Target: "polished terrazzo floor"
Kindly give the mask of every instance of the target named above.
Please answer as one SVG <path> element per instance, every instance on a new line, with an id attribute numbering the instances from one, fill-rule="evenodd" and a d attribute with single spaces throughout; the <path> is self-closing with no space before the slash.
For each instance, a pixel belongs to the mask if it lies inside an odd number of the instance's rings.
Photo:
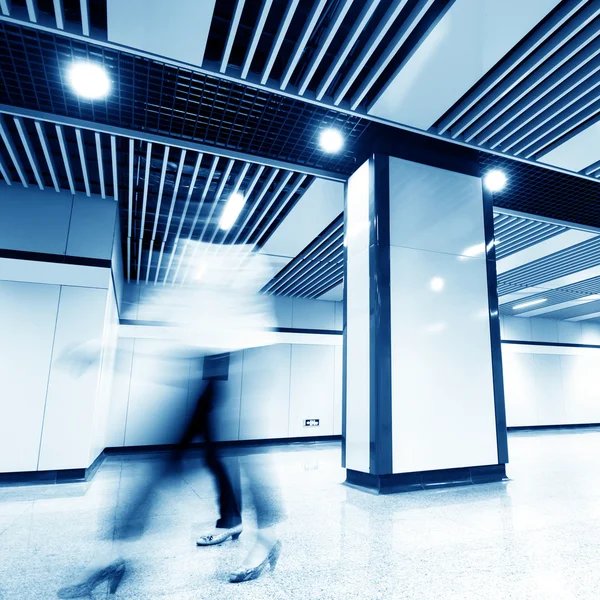
<path id="1" fill-rule="evenodd" d="M 201 469 L 201 458 L 191 458 L 182 476 L 160 491 L 146 536 L 128 547 L 133 566 L 116 597 L 134 600 L 193 600 L 237 598 L 258 600 L 399 599 L 600 599 L 600 430 L 562 431 L 510 434 L 509 482 L 378 497 L 343 486 L 344 472 L 339 466 L 339 444 L 333 443 L 274 447 L 270 455 L 277 469 L 288 516 L 280 531 L 284 546 L 277 569 L 255 581 L 236 585 L 227 583 L 227 573 L 237 566 L 253 539 L 251 506 L 247 506 L 247 530 L 239 540 L 219 547 L 195 548 L 194 538 L 213 517 L 215 508 L 211 479 Z M 0 487 L 0 600 L 51 600 L 59 587 L 73 581 L 99 550 L 98 533 L 115 525 L 155 457 L 108 457 L 90 483 Z M 107 598 L 106 587 L 97 589 L 94 598 Z"/>

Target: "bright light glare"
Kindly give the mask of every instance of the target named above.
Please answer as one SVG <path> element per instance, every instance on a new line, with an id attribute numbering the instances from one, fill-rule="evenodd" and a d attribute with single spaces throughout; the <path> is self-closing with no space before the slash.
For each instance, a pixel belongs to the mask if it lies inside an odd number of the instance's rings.
<path id="1" fill-rule="evenodd" d="M 526 302 L 513 306 L 513 310 L 517 310 L 531 306 L 541 304 L 547 301 L 547 299 L 543 298 L 541 299 L 533 300 Z"/>
<path id="2" fill-rule="evenodd" d="M 498 170 L 492 170 L 485 175 L 484 179 L 484 183 L 487 189 L 492 192 L 496 192 L 501 191 L 505 187 L 507 180 L 506 176 L 502 171 Z"/>
<path id="3" fill-rule="evenodd" d="M 245 199 L 243 195 L 235 192 L 228 200 L 223 211 L 219 224 L 220 229 L 227 231 L 231 228 L 237 219 L 245 203 Z"/>
<path id="4" fill-rule="evenodd" d="M 435 292 L 439 292 L 443 290 L 445 284 L 444 280 L 440 277 L 433 277 L 430 282 L 430 286 L 431 290 Z"/>
<path id="5" fill-rule="evenodd" d="M 97 64 L 90 62 L 78 62 L 72 64 L 68 73 L 70 84 L 78 95 L 84 98 L 91 99 L 97 99 L 105 97 L 109 92 L 111 87 L 111 83 L 104 68 Z"/>
<path id="6" fill-rule="evenodd" d="M 476 257 L 480 255 L 484 254 L 486 246 L 482 243 L 467 248 L 463 251 L 462 255 L 468 257 Z"/>
<path id="7" fill-rule="evenodd" d="M 340 132 L 335 129 L 329 128 L 322 131 L 321 132 L 319 140 L 320 146 L 322 150 L 328 153 L 337 153 L 343 148 L 344 142 L 343 138 Z"/>

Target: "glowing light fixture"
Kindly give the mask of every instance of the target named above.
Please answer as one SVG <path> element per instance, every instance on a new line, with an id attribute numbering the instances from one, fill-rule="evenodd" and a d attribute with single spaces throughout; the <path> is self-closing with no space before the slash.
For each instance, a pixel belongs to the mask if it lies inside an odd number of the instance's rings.
<path id="1" fill-rule="evenodd" d="M 506 185 L 507 180 L 506 176 L 502 171 L 498 170 L 492 170 L 487 173 L 484 177 L 484 184 L 487 189 L 492 192 L 498 192 L 502 190 Z"/>
<path id="2" fill-rule="evenodd" d="M 430 287 L 432 291 L 437 292 L 441 292 L 444 288 L 445 283 L 443 278 L 439 277 L 433 277 L 430 282 Z"/>
<path id="3" fill-rule="evenodd" d="M 543 298 L 541 299 L 540 299 L 533 300 L 526 302 L 513 306 L 513 310 L 517 310 L 528 307 L 540 304 L 547 302 L 547 298 Z"/>
<path id="4" fill-rule="evenodd" d="M 329 128 L 321 131 L 319 139 L 319 143 L 322 150 L 327 153 L 337 153 L 343 148 L 344 142 L 342 135 L 337 129 Z"/>
<path id="5" fill-rule="evenodd" d="M 243 195 L 239 193 L 234 193 L 229 198 L 224 208 L 219 224 L 220 229 L 227 231 L 231 228 L 237 219 L 245 203 L 245 199 Z"/>
<path id="6" fill-rule="evenodd" d="M 74 62 L 70 67 L 68 73 L 68 78 L 71 85 L 77 95 L 90 100 L 103 98 L 110 92 L 111 84 L 106 70 L 98 64 L 91 62 L 82 62 Z"/>

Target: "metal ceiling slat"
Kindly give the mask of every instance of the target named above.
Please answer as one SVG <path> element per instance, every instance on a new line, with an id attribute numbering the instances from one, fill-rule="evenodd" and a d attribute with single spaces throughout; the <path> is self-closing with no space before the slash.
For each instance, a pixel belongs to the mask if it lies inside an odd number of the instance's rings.
<path id="1" fill-rule="evenodd" d="M 88 0 L 80 0 L 80 7 L 82 26 L 82 31 L 84 36 L 90 36 L 90 28 L 89 11 Z"/>
<path id="2" fill-rule="evenodd" d="M 36 23 L 37 23 L 38 20 L 37 15 L 37 11 L 36 0 L 26 0 L 26 4 L 28 15 L 29 18 L 31 22 Z"/>
<path id="3" fill-rule="evenodd" d="M 303 292 L 301 297 L 316 299 L 328 290 L 338 285 L 343 282 L 343 266 L 331 271 L 326 277 L 315 283 L 315 285 Z"/>
<path id="4" fill-rule="evenodd" d="M 553 54 L 529 76 L 527 80 L 516 85 L 470 126 L 463 132 L 464 140 L 469 143 L 477 137 L 477 143 L 484 144 L 496 133 L 502 128 L 501 121 L 502 116 L 508 114 L 509 123 L 542 97 L 556 88 L 577 71 L 600 53 L 600 28 L 589 36 L 582 32 L 558 52 Z M 520 111 L 514 109 L 515 105 L 523 99 L 527 100 L 524 108 Z M 487 134 L 481 135 L 487 127 L 491 130 Z"/>
<path id="5" fill-rule="evenodd" d="M 53 0 L 53 2 L 56 24 L 57 28 L 63 30 L 64 28 L 64 15 L 63 0 Z"/>
<path id="6" fill-rule="evenodd" d="M 86 160 L 85 155 L 85 151 L 83 142 L 82 133 L 80 129 L 76 128 L 75 131 L 79 155 L 82 172 L 86 194 L 89 198 L 91 195 L 91 193 Z"/>
<path id="7" fill-rule="evenodd" d="M 408 2 L 408 0 L 395 0 L 382 18 L 378 26 L 366 43 L 364 48 L 358 57 L 352 63 L 351 68 L 336 91 L 335 94 L 334 104 L 338 106 L 347 93 L 358 76 L 360 75 L 368 61 L 376 50 Z"/>
<path id="8" fill-rule="evenodd" d="M 178 263 L 178 265 L 173 276 L 172 283 L 176 281 L 184 259 L 189 247 L 189 243 L 194 233 L 202 209 L 210 188 L 219 161 L 219 157 L 215 156 L 205 183 L 202 195 L 200 200 L 187 237 L 186 244 L 181 253 Z"/>
<path id="9" fill-rule="evenodd" d="M 166 146 L 164 150 L 163 161 L 160 180 L 155 213 L 153 229 L 152 231 L 148 256 L 145 281 L 148 283 L 152 261 L 152 257 L 156 236 L 163 198 L 166 173 L 168 166 L 168 160 L 170 151 L 170 147 Z"/>
<path id="10" fill-rule="evenodd" d="M 485 136 L 478 136 L 478 143 L 487 143 L 492 150 L 502 145 L 504 149 L 508 149 L 525 137 L 534 129 L 545 122 L 541 115 L 548 113 L 550 108 L 554 107 L 563 108 L 574 103 L 584 95 L 589 88 L 590 83 L 597 86 L 600 82 L 600 62 L 596 60 L 579 66 L 575 73 L 555 87 L 551 87 L 553 78 L 543 82 L 539 87 L 538 97 L 530 97 L 526 95 L 520 102 L 521 107 L 513 109 L 491 123 Z M 600 55 L 600 41 L 598 41 L 598 52 Z M 545 117 L 546 121 L 551 117 Z"/>
<path id="11" fill-rule="evenodd" d="M 504 243 L 503 240 L 508 236 L 518 231 L 520 231 L 529 227 L 529 223 L 526 219 L 522 221 L 518 220 L 517 221 L 508 225 L 500 232 L 496 234 L 496 238 L 500 243 Z"/>
<path id="12" fill-rule="evenodd" d="M 101 196 L 104 200 L 106 197 L 105 185 L 104 174 L 104 167 L 102 154 L 101 139 L 100 134 L 96 132 L 95 134 L 95 140 L 97 156 L 98 165 L 99 177 L 101 192 Z"/>
<path id="13" fill-rule="evenodd" d="M 23 168 L 16 148 L 7 128 L 6 123 L 2 114 L 0 114 L 0 136 L 3 140 L 6 148 L 21 181 L 24 187 L 28 188 L 28 181 Z"/>
<path id="14" fill-rule="evenodd" d="M 399 28 L 397 33 L 376 63 L 370 71 L 368 76 L 360 86 L 351 100 L 351 106 L 352 110 L 356 110 L 377 80 L 396 55 L 409 36 L 414 30 L 436 0 L 419 0 L 417 4 L 406 19 Z"/>
<path id="15" fill-rule="evenodd" d="M 134 186 L 133 182 L 134 178 L 134 140 L 129 138 L 128 165 L 129 163 L 128 176 L 128 211 L 127 215 L 128 219 L 127 234 L 127 261 L 126 265 L 127 269 L 127 281 L 131 282 L 131 246 L 132 228 L 133 206 L 133 198 Z"/>
<path id="16" fill-rule="evenodd" d="M 273 44 L 270 50 L 269 55 L 260 80 L 263 85 L 267 82 L 270 74 L 291 22 L 294 16 L 299 0 L 288 0 L 287 7 L 281 23 L 278 28 L 278 31 Z"/>
<path id="17" fill-rule="evenodd" d="M 264 28 L 273 0 L 262 0 L 262 6 L 260 14 L 252 33 L 251 41 L 246 54 L 242 68 L 241 75 L 242 79 L 246 79 L 253 60 L 255 53 L 257 47 Z"/>
<path id="18" fill-rule="evenodd" d="M 528 238 L 536 232 L 540 230 L 546 230 L 552 228 L 553 224 L 539 224 L 532 222 L 527 222 L 522 225 L 522 228 L 513 230 L 507 235 L 500 236 L 500 243 L 503 245 L 512 243 L 515 240 L 519 240 Z"/>
<path id="19" fill-rule="evenodd" d="M 438 127 L 438 134 L 445 134 L 462 118 L 467 114 L 514 70 L 519 68 L 526 61 L 532 61 L 532 56 L 562 27 L 583 7 L 587 4 L 587 0 L 573 0 L 564 4 L 544 25 L 539 27 L 523 44 L 518 55 L 514 55 L 509 59 L 511 64 L 506 64 L 503 69 L 493 69 L 458 105 L 448 116 L 441 121 Z M 531 68 L 525 69 L 525 74 L 535 67 L 533 64 Z M 585 25 L 578 24 L 580 28 Z"/>
<path id="20" fill-rule="evenodd" d="M 502 252 L 503 257 L 514 254 L 522 250 L 530 247 L 536 244 L 549 239 L 563 232 L 563 230 L 552 228 L 548 228 L 548 229 L 536 231 L 524 238 L 515 240 L 512 244 L 509 245 L 510 253 Z M 498 252 L 497 257 L 498 259 Z"/>
<path id="21" fill-rule="evenodd" d="M 331 280 L 323 284 L 319 289 L 315 290 L 311 296 L 312 299 L 318 299 L 326 293 L 332 289 L 343 283 L 343 270 L 334 277 L 332 276 Z"/>
<path id="22" fill-rule="evenodd" d="M 70 161 L 69 155 L 67 149 L 63 130 L 60 125 L 55 125 L 55 127 L 63 161 L 71 193 L 75 195 L 75 189 L 73 176 Z"/>
<path id="23" fill-rule="evenodd" d="M 4 179 L 5 181 L 9 186 L 12 185 L 12 180 L 10 174 L 10 172 L 8 167 L 4 161 L 4 160 L 1 155 L 0 158 L 0 173 Z"/>
<path id="24" fill-rule="evenodd" d="M 314 54 L 310 63 L 305 73 L 299 86 L 298 94 L 303 95 L 308 87 L 326 52 L 337 33 L 354 0 L 344 0 L 338 8 L 335 16 L 330 22 L 323 39 L 318 41 L 318 51 Z"/>
<path id="25" fill-rule="evenodd" d="M 451 137 L 455 138 L 461 135 L 478 119 L 488 111 L 502 98 L 520 83 L 530 76 L 548 60 L 564 60 L 573 53 L 575 47 L 580 47 L 576 40 L 578 34 L 590 24 L 600 13 L 600 6 L 589 4 L 579 13 L 567 21 L 556 35 L 560 34 L 560 40 L 555 40 L 553 35 L 528 58 L 513 70 L 509 70 L 497 85 L 495 89 L 488 94 L 472 110 L 456 121 L 451 131 Z"/>
<path id="26" fill-rule="evenodd" d="M 536 131 L 545 126 L 559 115 L 574 106 L 586 104 L 585 97 L 591 92 L 600 87 L 600 69 L 598 73 L 589 79 L 585 84 L 559 100 L 551 107 L 545 108 L 531 120 L 523 124 L 521 130 L 517 130 L 509 135 L 503 136 L 502 152 L 507 152 L 520 144 L 532 138 Z M 497 143 L 492 150 L 499 146 Z M 529 125 L 526 129 L 524 125 Z"/>
<path id="27" fill-rule="evenodd" d="M 2 12 L 2 14 L 6 16 L 10 16 L 10 0 L 0 0 L 0 8 Z"/>
<path id="28" fill-rule="evenodd" d="M 227 68 L 230 55 L 234 43 L 242 13 L 245 4 L 245 0 L 237 0 L 236 6 L 227 37 L 226 43 L 220 67 L 219 69 L 221 73 L 225 72 Z"/>
<path id="29" fill-rule="evenodd" d="M 317 0 L 312 9 L 306 22 L 301 35 L 295 46 L 287 65 L 280 85 L 280 90 L 285 90 L 297 66 L 321 14 L 327 3 L 327 0 Z"/>
<path id="30" fill-rule="evenodd" d="M 144 183 L 142 201 L 142 209 L 140 231 L 140 235 L 138 241 L 138 258 L 136 278 L 137 283 L 140 283 L 141 271 L 142 244 L 145 232 L 145 226 L 149 185 L 151 164 L 152 143 L 148 143 L 146 149 L 145 172 L 144 179 Z"/>
<path id="31" fill-rule="evenodd" d="M 174 185 L 170 208 L 161 245 L 157 267 L 156 266 L 154 283 L 157 283 L 164 253 L 165 245 L 168 239 L 172 219 L 175 207 L 186 157 L 186 151 L 184 150 L 181 154 L 178 168 Z"/>
<path id="32" fill-rule="evenodd" d="M 35 121 L 35 126 L 49 172 L 56 192 L 60 192 L 60 187 L 53 158 L 50 152 L 47 136 L 42 123 L 38 121 Z"/>
<path id="33" fill-rule="evenodd" d="M 113 179 L 113 194 L 114 200 L 118 202 L 118 178 L 117 157 L 116 140 L 115 136 L 110 136 L 111 154 L 112 173 Z"/>
<path id="34" fill-rule="evenodd" d="M 179 243 L 181 234 L 187 215 L 193 193 L 195 190 L 196 183 L 203 156 L 203 154 L 201 153 L 197 156 L 184 207 L 181 215 L 179 219 L 179 223 L 174 242 L 170 255 L 168 264 L 163 281 L 163 286 L 166 284 L 176 253 Z"/>
<path id="35" fill-rule="evenodd" d="M 23 147 L 31 167 L 38 186 L 40 190 L 44 190 L 44 184 L 39 166 L 35 155 L 32 148 L 28 133 L 22 119 L 18 117 L 14 117 L 13 119 Z"/>
<path id="36" fill-rule="evenodd" d="M 316 95 L 317 100 L 322 100 L 331 84 L 367 25 L 381 0 L 372 0 L 366 3 L 345 39 L 340 50 L 334 59 L 329 69 L 317 88 Z"/>
<path id="37" fill-rule="evenodd" d="M 600 172 L 600 160 L 596 162 L 583 169 L 583 173 L 586 175 L 593 175 L 599 172 Z"/>
<path id="38" fill-rule="evenodd" d="M 340 263 L 343 263 L 343 259 L 336 262 L 329 262 L 319 265 L 319 269 L 312 274 L 313 279 L 306 281 L 301 281 L 295 286 L 286 291 L 286 295 L 293 296 L 301 296 L 306 293 L 308 293 L 320 285 L 319 279 L 327 278 L 333 272 L 340 268 Z"/>

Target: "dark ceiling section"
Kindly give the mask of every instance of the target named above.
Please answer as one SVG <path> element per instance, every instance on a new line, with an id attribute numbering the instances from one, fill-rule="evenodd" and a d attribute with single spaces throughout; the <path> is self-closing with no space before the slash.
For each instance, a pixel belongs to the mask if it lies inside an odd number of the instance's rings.
<path id="1" fill-rule="evenodd" d="M 270 294 L 281 296 L 289 296 L 309 298 L 317 298 L 343 282 L 343 233 L 344 221 L 342 213 L 266 285 L 263 291 Z"/>
<path id="2" fill-rule="evenodd" d="M 451 4 L 453 0 L 298 0 L 219 0 L 216 4 L 207 45 L 203 67 L 233 76 L 261 82 L 277 89 L 288 89 L 292 92 L 354 109 L 366 109 L 387 84 Z"/>
<path id="3" fill-rule="evenodd" d="M 367 120 L 243 85 L 54 34 L 0 22 L 0 102 L 14 106 L 197 142 L 339 173 L 350 173 L 354 168 L 354 154 L 360 138 L 369 125 Z M 69 88 L 66 81 L 66 68 L 77 59 L 90 59 L 105 66 L 118 93 L 110 95 L 106 100 L 90 102 L 78 98 Z M 319 132 L 326 127 L 336 127 L 345 138 L 344 151 L 335 155 L 322 153 L 318 145 Z"/>
<path id="4" fill-rule="evenodd" d="M 494 194 L 494 205 L 500 207 L 549 218 L 596 227 L 600 227 L 600 185 L 590 180 L 504 157 L 481 152 L 480 155 L 481 175 L 493 169 L 501 169 L 507 176 L 507 186 L 503 191 Z"/>
<path id="5" fill-rule="evenodd" d="M 564 0 L 443 116 L 437 121 L 432 130 L 449 137 L 476 144 L 482 147 L 529 159 L 537 159 L 600 119 L 600 1 Z"/>

